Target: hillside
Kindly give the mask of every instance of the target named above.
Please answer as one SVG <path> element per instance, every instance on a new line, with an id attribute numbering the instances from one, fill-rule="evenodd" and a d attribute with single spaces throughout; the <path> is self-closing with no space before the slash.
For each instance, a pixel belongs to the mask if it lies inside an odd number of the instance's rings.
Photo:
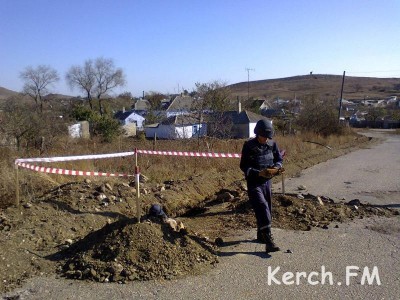
<path id="1" fill-rule="evenodd" d="M 2 100 L 6 99 L 11 96 L 19 94 L 17 92 L 7 89 L 3 87 L 0 87 L 0 100 Z"/>
<path id="2" fill-rule="evenodd" d="M 247 99 L 247 97 L 272 99 L 271 98 L 293 99 L 296 97 L 300 99 L 306 95 L 316 95 L 320 97 L 333 98 L 339 98 L 343 76 L 337 75 L 313 74 L 311 75 L 294 76 L 290 77 L 254 81 L 237 83 L 228 86 L 230 89 L 234 98 L 239 97 L 243 99 Z M 345 80 L 343 98 L 347 99 L 384 98 L 394 95 L 400 96 L 400 78 L 355 77 L 346 75 Z M 0 86 L 0 101 L 18 93 Z M 47 97 L 51 99 L 71 98 L 71 96 L 52 94 Z"/>
<path id="3" fill-rule="evenodd" d="M 255 98 L 265 98 L 269 99 L 277 97 L 287 99 L 301 98 L 307 95 L 316 95 L 321 97 L 336 98 L 340 97 L 341 86 L 342 82 L 342 76 L 334 75 L 313 74 L 311 75 L 295 76 L 291 77 L 275 79 L 254 81 L 250 81 L 248 90 L 248 82 L 237 83 L 229 86 L 231 91 L 234 96 L 238 96 L 247 100 L 249 89 L 249 96 Z M 345 79 L 343 98 L 347 99 L 384 98 L 393 95 L 400 95 L 400 78 L 353 77 L 351 76 L 346 76 Z"/>

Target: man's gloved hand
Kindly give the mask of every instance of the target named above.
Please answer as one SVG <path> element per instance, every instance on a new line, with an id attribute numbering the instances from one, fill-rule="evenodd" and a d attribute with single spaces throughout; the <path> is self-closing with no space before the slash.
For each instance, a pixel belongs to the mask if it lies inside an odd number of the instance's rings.
<path id="1" fill-rule="evenodd" d="M 264 169 L 259 172 L 259 176 L 261 176 L 265 178 L 270 179 L 277 175 L 284 173 L 284 168 L 281 168 L 269 167 Z"/>
<path id="2" fill-rule="evenodd" d="M 259 172 L 261 171 L 251 168 L 250 167 L 247 173 L 247 178 L 253 178 L 253 179 L 258 177 L 259 176 Z"/>

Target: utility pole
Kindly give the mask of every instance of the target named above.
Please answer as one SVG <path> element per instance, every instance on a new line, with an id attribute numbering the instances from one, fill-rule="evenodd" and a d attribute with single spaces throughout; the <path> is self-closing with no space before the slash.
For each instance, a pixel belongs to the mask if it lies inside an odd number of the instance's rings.
<path id="1" fill-rule="evenodd" d="M 339 123 L 340 125 L 340 120 L 342 108 L 343 93 L 344 85 L 345 76 L 345 72 L 344 70 L 342 79 L 341 92 L 340 98 L 339 109 Z"/>
<path id="2" fill-rule="evenodd" d="M 255 71 L 255 69 L 249 68 L 245 68 L 246 72 L 247 70 L 248 78 L 248 85 L 247 83 L 248 95 L 247 100 L 249 100 L 249 72 L 251 71 Z"/>

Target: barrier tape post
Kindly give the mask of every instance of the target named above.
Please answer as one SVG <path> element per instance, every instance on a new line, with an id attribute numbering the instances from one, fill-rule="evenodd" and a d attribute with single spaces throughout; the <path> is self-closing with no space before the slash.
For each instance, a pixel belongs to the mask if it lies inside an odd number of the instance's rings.
<path id="1" fill-rule="evenodd" d="M 135 155 L 135 167 L 139 166 L 138 165 L 138 150 L 136 147 L 134 151 Z"/>
<path id="2" fill-rule="evenodd" d="M 282 193 L 284 197 L 285 195 L 285 182 L 284 173 L 281 174 L 282 178 Z M 282 150 L 281 155 L 282 155 L 282 159 L 284 158 L 286 154 L 286 150 Z"/>
<path id="3" fill-rule="evenodd" d="M 139 149 L 135 148 L 135 177 L 136 195 L 136 202 L 137 218 L 139 224 L 140 222 L 141 213 L 140 194 L 140 172 L 138 164 L 138 150 Z"/>
<path id="4" fill-rule="evenodd" d="M 20 204 L 19 187 L 19 169 L 17 164 L 15 164 L 15 181 L 16 195 L 15 193 L 16 199 L 16 203 L 15 203 L 18 208 Z"/>
<path id="5" fill-rule="evenodd" d="M 140 178 L 140 171 L 138 166 L 135 166 L 135 176 L 136 190 L 137 196 L 136 201 L 137 219 L 139 224 L 140 223 L 141 213 L 140 194 L 140 186 L 139 182 Z"/>

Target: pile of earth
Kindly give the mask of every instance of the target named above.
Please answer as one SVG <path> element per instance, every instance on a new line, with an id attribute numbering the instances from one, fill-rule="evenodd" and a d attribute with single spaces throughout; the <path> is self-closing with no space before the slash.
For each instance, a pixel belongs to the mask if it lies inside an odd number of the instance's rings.
<path id="1" fill-rule="evenodd" d="M 93 280 L 100 282 L 117 282 L 121 283 L 134 280 L 147 280 L 159 278 L 168 279 L 184 275 L 201 273 L 218 262 L 214 246 L 200 237 L 183 230 L 176 232 L 167 224 L 151 220 L 139 223 L 132 219 L 126 219 L 109 224 L 94 232 L 62 251 L 50 257 L 57 260 L 63 257 L 65 262 L 59 267 L 59 272 L 68 278 Z"/>
<path id="2" fill-rule="evenodd" d="M 287 197 L 280 195 L 276 198 L 275 212 L 274 216 L 276 220 L 276 226 L 285 229 L 306 230 L 310 230 L 314 227 L 319 227 L 324 229 L 328 229 L 331 223 L 335 223 L 336 228 L 338 223 L 342 223 L 358 219 L 375 216 L 386 217 L 391 217 L 400 213 L 396 210 L 392 210 L 389 208 L 376 206 L 368 204 L 363 204 L 360 200 L 356 199 L 346 202 L 336 202 L 326 197 L 308 194 L 303 196 L 305 198 L 299 200 L 298 195 Z"/>
<path id="3" fill-rule="evenodd" d="M 309 231 L 313 228 L 319 228 L 328 229 L 333 222 L 337 228 L 339 223 L 342 223 L 374 216 L 389 217 L 399 215 L 399 211 L 385 207 L 381 207 L 364 203 L 357 199 L 346 202 L 342 201 L 335 201 L 327 197 L 308 194 L 274 194 L 272 201 L 272 226 L 284 229 Z M 185 223 L 187 223 L 191 228 L 212 239 L 229 235 L 229 233 L 235 230 L 247 229 L 256 227 L 256 222 L 252 208 L 247 195 L 246 189 L 242 182 L 236 182 L 236 188 L 228 190 L 226 189 L 220 191 L 196 208 L 192 209 L 182 216 Z"/>

